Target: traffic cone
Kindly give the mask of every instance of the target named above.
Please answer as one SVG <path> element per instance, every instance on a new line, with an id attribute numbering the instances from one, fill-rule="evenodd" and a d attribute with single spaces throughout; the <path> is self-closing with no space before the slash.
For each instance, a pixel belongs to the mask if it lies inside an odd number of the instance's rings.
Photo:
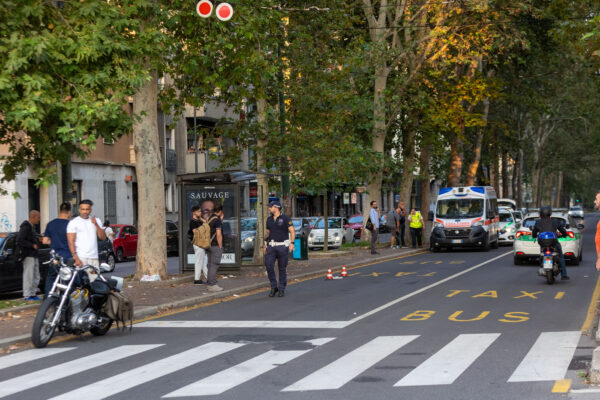
<path id="1" fill-rule="evenodd" d="M 328 267 L 328 271 L 327 273 L 326 280 L 332 280 L 333 278 L 331 267 Z"/>
<path id="2" fill-rule="evenodd" d="M 346 267 L 344 264 L 342 267 L 341 276 L 344 278 L 348 276 Z"/>

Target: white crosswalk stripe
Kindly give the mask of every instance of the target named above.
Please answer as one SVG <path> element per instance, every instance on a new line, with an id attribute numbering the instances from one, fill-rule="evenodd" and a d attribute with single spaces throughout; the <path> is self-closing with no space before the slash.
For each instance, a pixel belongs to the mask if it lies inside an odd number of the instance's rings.
<path id="1" fill-rule="evenodd" d="M 127 345 L 118 347 L 105 351 L 64 363 L 14 378 L 6 381 L 0 382 L 0 397 L 4 397 L 56 380 L 61 379 L 80 372 L 98 367 L 163 345 L 161 344 L 153 344 L 149 345 Z"/>
<path id="2" fill-rule="evenodd" d="M 299 381 L 290 386 L 286 387 L 283 391 L 304 391 L 315 390 L 338 389 L 351 380 L 375 364 L 418 337 L 418 335 L 412 335 L 408 336 L 386 336 L 378 337 Z"/>
<path id="3" fill-rule="evenodd" d="M 108 378 L 80 388 L 53 398 L 52 400 L 80 399 L 84 398 L 87 400 L 99 400 L 121 392 L 177 371 L 187 368 L 191 365 L 207 360 L 245 345 L 244 343 L 211 342 L 183 352 Z"/>
<path id="4" fill-rule="evenodd" d="M 393 386 L 419 386 L 452 384 L 500 335 L 498 332 L 491 334 L 461 334 L 447 345 L 413 370 Z"/>
<path id="5" fill-rule="evenodd" d="M 74 347 L 69 347 L 65 348 L 48 348 L 27 350 L 25 351 L 0 357 L 0 369 L 4 369 L 39 359 L 55 355 L 64 352 L 75 349 Z"/>
<path id="6" fill-rule="evenodd" d="M 565 376 L 569 365 L 575 351 L 581 335 L 580 331 L 570 331 L 566 332 L 542 332 L 530 350 L 509 379 L 508 382 L 549 381 L 563 379 Z"/>

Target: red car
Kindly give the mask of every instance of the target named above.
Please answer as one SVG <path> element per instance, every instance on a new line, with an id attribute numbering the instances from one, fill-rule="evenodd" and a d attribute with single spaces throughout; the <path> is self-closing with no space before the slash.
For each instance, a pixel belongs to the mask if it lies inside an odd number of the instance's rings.
<path id="1" fill-rule="evenodd" d="M 114 224 L 109 226 L 113 229 L 115 236 L 113 242 L 113 246 L 117 262 L 121 262 L 128 257 L 135 257 L 137 252 L 138 233 L 135 226 L 131 225 Z"/>
<path id="2" fill-rule="evenodd" d="M 361 235 L 363 226 L 363 215 L 354 215 L 349 218 L 348 223 L 351 228 L 354 229 L 354 238 L 360 240 Z"/>

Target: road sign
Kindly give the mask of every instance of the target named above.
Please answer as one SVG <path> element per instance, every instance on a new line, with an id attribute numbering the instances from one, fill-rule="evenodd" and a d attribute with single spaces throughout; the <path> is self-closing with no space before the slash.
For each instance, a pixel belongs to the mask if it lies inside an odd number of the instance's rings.
<path id="1" fill-rule="evenodd" d="M 228 3 L 220 3 L 216 8 L 215 12 L 218 19 L 222 21 L 227 21 L 231 19 L 233 15 L 233 7 Z"/>
<path id="2" fill-rule="evenodd" d="M 213 4 L 208 0 L 201 0 L 197 2 L 196 6 L 196 10 L 199 16 L 204 18 L 208 18 L 212 14 L 213 8 Z"/>

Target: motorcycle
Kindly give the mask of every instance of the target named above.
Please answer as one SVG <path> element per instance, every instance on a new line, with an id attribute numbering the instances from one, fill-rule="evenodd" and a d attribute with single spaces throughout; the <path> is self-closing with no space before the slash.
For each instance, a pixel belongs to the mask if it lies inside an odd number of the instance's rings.
<path id="1" fill-rule="evenodd" d="M 559 273 L 558 253 L 556 248 L 557 238 L 556 234 L 552 232 L 541 232 L 538 237 L 538 243 L 540 246 L 541 252 L 540 259 L 541 265 L 538 273 L 541 276 L 545 276 L 548 284 L 554 284 L 555 278 Z"/>
<path id="2" fill-rule="evenodd" d="M 112 292 L 118 292 L 122 290 L 123 279 L 119 277 L 104 278 L 100 272 L 109 272 L 111 267 L 103 262 L 99 268 L 89 265 L 80 268 L 75 266 L 72 260 L 65 264 L 61 256 L 52 251 L 50 260 L 44 263 L 57 270 L 57 276 L 48 297 L 42 303 L 36 315 L 32 329 L 32 341 L 35 347 L 42 348 L 46 346 L 57 330 L 71 334 L 80 335 L 88 331 L 96 336 L 106 335 L 114 321 L 101 310 Z"/>

